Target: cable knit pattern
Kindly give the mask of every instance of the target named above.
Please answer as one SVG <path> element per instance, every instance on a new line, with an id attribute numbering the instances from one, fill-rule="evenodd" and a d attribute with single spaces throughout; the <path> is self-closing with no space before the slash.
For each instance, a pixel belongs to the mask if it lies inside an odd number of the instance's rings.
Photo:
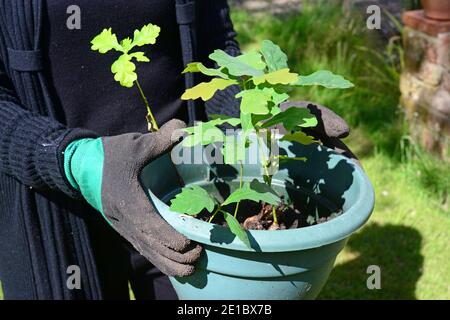
<path id="1" fill-rule="evenodd" d="M 205 103 L 206 112 L 208 116 L 215 114 L 221 114 L 226 115 L 232 117 L 240 118 L 240 99 L 235 98 L 235 96 L 240 90 L 239 86 L 232 86 L 220 91 L 216 92 L 213 98 Z"/>
<path id="2" fill-rule="evenodd" d="M 3 90 L 0 96 L 0 138 L 0 170 L 5 173 L 17 179 L 25 185 L 40 190 L 52 189 L 61 191 L 72 197 L 80 197 L 79 192 L 72 188 L 64 174 L 63 165 L 63 151 L 70 141 L 80 138 L 97 136 L 92 132 L 80 129 L 68 129 L 59 123 L 49 118 L 35 114 L 24 109 L 18 104 L 16 99 Z"/>

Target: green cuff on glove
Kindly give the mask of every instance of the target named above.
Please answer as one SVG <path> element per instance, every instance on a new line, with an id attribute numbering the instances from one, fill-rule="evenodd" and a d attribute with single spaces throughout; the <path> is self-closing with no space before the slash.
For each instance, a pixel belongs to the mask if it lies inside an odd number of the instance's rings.
<path id="1" fill-rule="evenodd" d="M 73 187 L 80 192 L 89 204 L 100 212 L 109 223 L 103 212 L 101 194 L 103 170 L 104 154 L 103 146 L 101 138 L 96 139 L 84 139 L 76 140 L 69 144 L 64 153 L 64 168 L 67 179 Z"/>

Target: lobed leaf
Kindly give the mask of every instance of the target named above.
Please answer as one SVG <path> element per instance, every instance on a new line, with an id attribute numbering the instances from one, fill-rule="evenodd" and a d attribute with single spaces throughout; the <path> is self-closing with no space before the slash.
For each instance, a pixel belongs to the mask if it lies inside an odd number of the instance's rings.
<path id="1" fill-rule="evenodd" d="M 194 127 L 187 128 L 183 130 L 190 135 L 184 139 L 182 143 L 184 147 L 192 147 L 198 145 L 207 145 L 211 144 L 215 142 L 222 142 L 224 139 L 224 133 L 218 128 L 214 125 L 209 123 L 199 123 Z"/>
<path id="2" fill-rule="evenodd" d="M 291 84 L 297 81 L 298 81 L 298 74 L 294 73 L 291 73 L 289 69 L 285 68 L 286 69 L 283 69 L 266 74 L 257 77 L 253 77 L 252 81 L 253 81 L 255 85 L 259 85 L 266 82 L 273 85 L 280 84 L 286 85 Z"/>
<path id="3" fill-rule="evenodd" d="M 140 30 L 134 30 L 133 46 L 143 46 L 149 44 L 155 44 L 156 40 L 159 35 L 161 30 L 159 26 L 150 23 L 146 25 Z"/>
<path id="4" fill-rule="evenodd" d="M 272 187 L 265 183 L 261 182 L 255 178 L 252 181 L 250 184 L 251 189 L 252 189 L 260 193 L 268 193 L 272 194 L 277 197 L 278 197 L 278 195 L 274 189 Z"/>
<path id="5" fill-rule="evenodd" d="M 271 93 L 266 90 L 256 88 L 254 89 L 244 90 L 238 93 L 235 97 L 238 98 L 242 98 L 240 109 L 241 113 L 248 114 L 256 114 L 263 115 L 269 113 L 268 101 L 271 101 L 272 96 Z"/>
<path id="6" fill-rule="evenodd" d="M 257 70 L 263 70 L 266 68 L 266 64 L 263 62 L 261 54 L 255 51 L 252 51 L 245 53 L 235 58 L 238 60 L 248 65 Z"/>
<path id="7" fill-rule="evenodd" d="M 112 28 L 108 28 L 110 29 L 105 29 L 91 41 L 92 46 L 91 49 L 95 51 L 98 51 L 103 54 L 113 49 L 119 51 L 123 50 L 118 42 L 117 37 L 116 35 L 112 33 Z"/>
<path id="8" fill-rule="evenodd" d="M 247 61 L 229 55 L 222 50 L 218 49 L 211 54 L 210 54 L 209 58 L 217 63 L 221 67 L 227 68 L 229 74 L 235 76 L 259 76 L 264 74 L 263 70 L 259 70 L 254 67 Z"/>
<path id="9" fill-rule="evenodd" d="M 302 144 L 305 145 L 309 145 L 313 143 L 317 142 L 314 137 L 312 137 L 301 131 L 296 131 L 296 132 L 289 134 L 284 135 L 281 139 L 283 141 L 297 142 Z"/>
<path id="10" fill-rule="evenodd" d="M 296 85 L 301 86 L 308 86 L 317 85 L 333 89 L 345 89 L 354 87 L 354 84 L 349 81 L 340 75 L 336 75 L 329 71 L 325 70 L 321 70 L 307 76 L 300 76 L 298 81 L 297 81 Z"/>
<path id="11" fill-rule="evenodd" d="M 131 57 L 136 59 L 139 62 L 149 62 L 150 60 L 149 58 L 145 56 L 144 52 L 135 52 L 130 54 Z"/>
<path id="12" fill-rule="evenodd" d="M 221 125 L 225 123 L 227 123 L 231 125 L 232 126 L 237 126 L 241 123 L 241 119 L 237 118 L 234 118 L 226 115 L 214 114 L 210 114 L 209 117 L 213 122 L 214 120 L 215 125 Z"/>
<path id="13" fill-rule="evenodd" d="M 279 93 L 272 89 L 272 102 L 273 102 L 275 106 L 277 106 L 282 103 L 288 100 L 289 99 L 289 95 L 286 93 Z M 273 110 L 272 114 L 278 113 L 280 112 L 274 112 L 277 110 Z M 273 107 L 272 109 L 274 109 Z"/>
<path id="14" fill-rule="evenodd" d="M 270 192 L 265 191 L 260 189 L 256 190 L 252 189 L 250 184 L 247 181 L 243 186 L 235 191 L 227 198 L 223 204 L 223 206 L 233 203 L 237 203 L 243 200 L 249 200 L 253 201 L 258 202 L 262 201 L 269 204 L 276 205 L 280 202 L 280 198 L 276 195 Z"/>
<path id="15" fill-rule="evenodd" d="M 134 83 L 137 79 L 136 68 L 135 64 L 131 60 L 131 56 L 126 54 L 122 54 L 112 65 L 111 70 L 114 75 L 114 79 L 122 85 L 122 86 L 130 88 L 134 85 Z"/>
<path id="16" fill-rule="evenodd" d="M 211 99 L 214 95 L 216 91 L 225 89 L 230 86 L 238 83 L 234 80 L 230 80 L 215 78 L 210 81 L 201 83 L 192 88 L 186 90 L 184 94 L 182 95 L 181 99 L 186 100 L 192 99 L 194 100 L 200 98 L 204 101 Z"/>
<path id="17" fill-rule="evenodd" d="M 269 40 L 263 40 L 261 48 L 261 52 L 264 57 L 265 61 L 270 72 L 272 72 L 287 68 L 288 66 L 287 59 L 288 61 L 287 55 L 282 51 L 280 47 Z"/>
<path id="18" fill-rule="evenodd" d="M 216 127 L 223 124 L 228 123 L 233 126 L 239 125 L 241 120 L 237 118 L 233 118 L 224 116 L 218 116 L 219 118 L 214 119 L 208 122 L 198 122 L 196 126 L 182 129 L 190 135 L 183 140 L 183 146 L 188 147 L 192 147 L 196 145 L 207 145 L 211 144 L 215 142 L 223 142 L 225 136 L 222 130 Z"/>
<path id="19" fill-rule="evenodd" d="M 175 198 L 171 200 L 171 204 L 170 208 L 172 211 L 190 215 L 197 215 L 204 209 L 211 213 L 214 209 L 215 205 L 215 201 L 209 194 L 206 190 L 197 185 L 194 185 L 183 188 L 181 193 L 177 194 Z"/>
<path id="20" fill-rule="evenodd" d="M 304 128 L 317 126 L 318 122 L 316 117 L 307 109 L 305 108 L 292 107 L 277 114 L 272 118 L 265 122 L 262 127 L 267 128 L 278 124 L 282 124 L 287 131 L 291 131 L 297 129 L 297 127 L 304 127 Z"/>
<path id="21" fill-rule="evenodd" d="M 128 51 L 132 49 L 132 39 L 130 38 L 127 38 L 123 39 L 120 43 L 120 44 L 122 48 L 124 53 L 128 53 Z"/>
<path id="22" fill-rule="evenodd" d="M 198 62 L 194 62 L 188 64 L 182 73 L 184 74 L 190 72 L 200 72 L 205 75 L 215 77 L 219 77 L 225 79 L 229 79 L 228 75 L 222 72 L 221 69 L 214 69 L 205 67 L 202 63 Z"/>

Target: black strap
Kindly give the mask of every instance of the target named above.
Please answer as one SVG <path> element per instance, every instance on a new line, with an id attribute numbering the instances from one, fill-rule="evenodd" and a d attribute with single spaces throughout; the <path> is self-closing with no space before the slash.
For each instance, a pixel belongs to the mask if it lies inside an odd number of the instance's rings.
<path id="1" fill-rule="evenodd" d="M 17 71 L 28 72 L 34 72 L 39 71 L 43 69 L 43 56 L 41 51 L 39 50 L 34 51 L 20 50 L 13 49 L 8 47 L 7 49 L 8 53 L 8 57 L 9 63 L 10 68 Z"/>
<path id="2" fill-rule="evenodd" d="M 195 31 L 195 0 L 176 0 L 176 9 L 177 23 L 179 24 L 181 43 L 183 58 L 183 64 L 186 65 L 194 61 L 196 44 Z M 193 125 L 197 119 L 196 112 L 196 105 L 194 100 L 187 100 L 188 107 L 189 125 Z M 186 89 L 192 88 L 195 83 L 193 73 L 185 73 L 185 83 Z"/>
<path id="3" fill-rule="evenodd" d="M 177 21 L 179 25 L 191 24 L 195 22 L 195 2 L 189 2 L 184 4 L 178 3 L 176 5 L 176 11 Z"/>

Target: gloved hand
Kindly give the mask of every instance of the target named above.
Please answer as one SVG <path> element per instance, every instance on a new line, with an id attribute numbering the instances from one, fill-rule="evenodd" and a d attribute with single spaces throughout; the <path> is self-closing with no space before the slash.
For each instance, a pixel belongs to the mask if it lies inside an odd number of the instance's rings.
<path id="1" fill-rule="evenodd" d="M 137 250 L 164 273 L 170 276 L 187 276 L 193 273 L 194 269 L 193 265 L 200 257 L 202 248 L 177 232 L 159 216 L 146 195 L 138 179 L 140 173 L 144 166 L 159 156 L 169 151 L 182 135 L 181 131 L 177 134 L 176 130 L 185 127 L 184 122 L 177 120 L 172 120 L 163 126 L 158 132 L 145 134 L 131 133 L 118 136 L 76 140 L 67 147 L 65 153 L 65 171 L 69 181 L 84 197 L 93 207 L 100 211 L 113 228 L 132 244 Z"/>
<path id="2" fill-rule="evenodd" d="M 286 102 L 280 105 L 280 107 L 283 111 L 291 107 L 307 108 L 318 120 L 318 125 L 313 128 L 305 130 L 306 133 L 321 141 L 325 146 L 351 159 L 360 166 L 360 164 L 357 158 L 341 140 L 349 135 L 350 131 L 349 127 L 345 121 L 345 120 L 326 107 L 315 103 L 304 101 L 295 101 L 293 102 Z"/>

